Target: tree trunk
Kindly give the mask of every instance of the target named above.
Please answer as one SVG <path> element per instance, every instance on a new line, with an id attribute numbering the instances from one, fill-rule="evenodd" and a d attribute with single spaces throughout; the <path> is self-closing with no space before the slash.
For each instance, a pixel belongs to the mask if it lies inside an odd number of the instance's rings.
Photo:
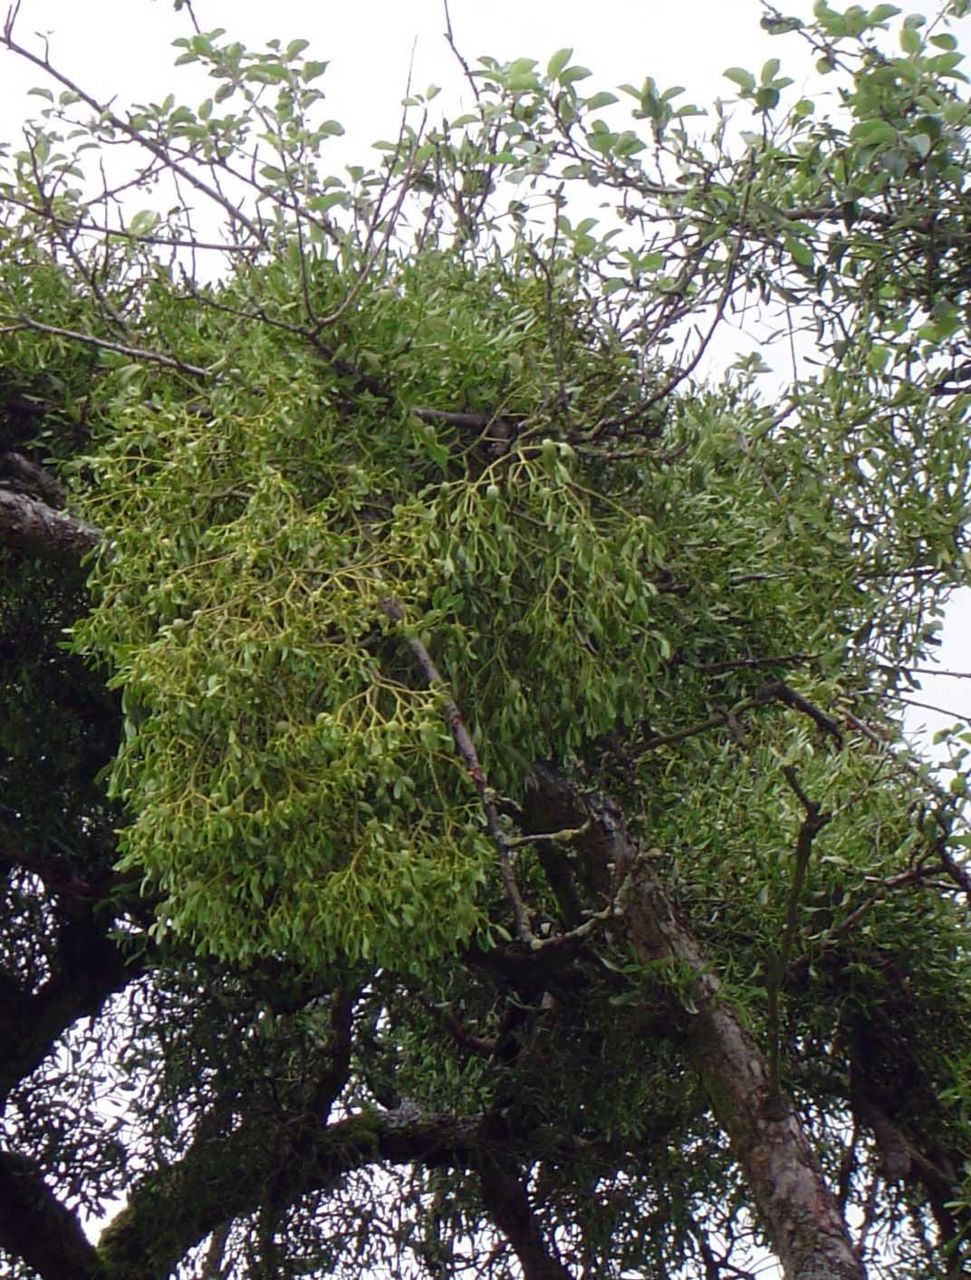
<path id="1" fill-rule="evenodd" d="M 537 831 L 536 819 L 555 824 L 544 829 L 571 828 L 583 830 L 574 848 L 589 865 L 599 865 L 622 888 L 621 923 L 638 958 L 647 963 L 665 962 L 672 971 L 672 988 L 684 1011 L 682 1021 L 691 1065 L 698 1072 L 717 1121 L 728 1136 L 762 1224 L 789 1280 L 865 1280 L 865 1271 L 851 1244 L 840 1209 L 789 1100 L 774 1090 L 768 1060 L 744 1027 L 741 1017 L 721 995 L 719 981 L 706 965 L 699 949 L 649 863 L 629 840 L 621 812 L 611 803 L 595 803 L 548 768 L 538 768 L 530 826 Z"/>
<path id="2" fill-rule="evenodd" d="M 670 900 L 642 858 L 634 867 L 626 914 L 631 942 L 638 956 L 645 961 L 668 960 L 684 978 L 677 991 L 684 1005 L 691 1061 L 700 1076 L 718 1122 L 728 1136 L 768 1236 L 783 1265 L 787 1280 L 863 1280 L 864 1270 L 848 1238 L 842 1215 L 789 1100 L 773 1089 L 768 1062 L 732 1008 L 720 998 L 718 979 L 705 968 L 699 949 L 678 918 Z"/>

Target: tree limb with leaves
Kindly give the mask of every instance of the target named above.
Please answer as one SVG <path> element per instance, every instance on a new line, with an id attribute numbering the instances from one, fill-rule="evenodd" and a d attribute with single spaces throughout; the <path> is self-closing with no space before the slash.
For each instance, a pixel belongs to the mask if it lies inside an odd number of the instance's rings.
<path id="1" fill-rule="evenodd" d="M 566 49 L 546 61 L 460 58 L 474 106 L 455 115 L 434 91 L 412 97 L 378 162 L 332 174 L 318 63 L 302 39 L 253 51 L 191 20 L 177 59 L 209 73 L 211 98 L 124 106 L 72 78 L 8 11 L 2 44 L 41 75 L 42 110 L 0 172 L 0 566 L 1 1051 L 0 1247 L 16 1280 L 326 1275 L 747 1277 L 772 1253 L 788 1278 L 964 1275 L 971 1238 L 967 726 L 955 728 L 943 773 L 909 750 L 899 726 L 950 594 L 968 579 L 968 104 L 951 3 L 932 25 L 887 5 L 841 10 L 820 2 L 805 16 L 763 7 L 763 26 L 793 58 L 809 50 L 834 113 L 794 94 L 781 59 L 726 72 L 732 96 L 702 111 L 650 78 L 606 92 Z M 777 329 L 792 365 L 784 392 L 762 393 L 758 351 L 706 383 L 698 372 L 729 322 Z M 125 1202 L 96 1240 L 83 1224 Z"/>

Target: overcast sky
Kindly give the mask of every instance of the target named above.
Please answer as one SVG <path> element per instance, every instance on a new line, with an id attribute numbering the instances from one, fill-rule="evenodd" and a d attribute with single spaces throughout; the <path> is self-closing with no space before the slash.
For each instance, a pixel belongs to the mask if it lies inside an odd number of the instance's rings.
<path id="1" fill-rule="evenodd" d="M 592 68 L 597 88 L 653 76 L 661 86 L 684 85 L 687 100 L 703 105 L 718 95 L 734 95 L 721 73 L 733 64 L 756 69 L 769 57 L 781 57 L 799 83 L 809 72 L 796 39 L 770 37 L 759 28 L 759 0 L 449 0 L 455 39 L 470 63 L 483 53 L 506 59 L 525 55 L 544 61 L 559 47 L 573 46 L 576 60 Z M 410 69 L 413 91 L 422 92 L 431 82 L 445 88 L 450 111 L 463 92 L 461 74 L 444 38 L 445 20 L 442 0 L 194 0 L 193 9 L 203 30 L 221 26 L 252 48 L 272 38 L 310 40 L 308 55 L 331 62 L 323 82 L 330 112 L 349 132 L 338 145 L 345 156 L 363 162 L 362 152 L 373 140 L 395 136 Z M 171 91 L 193 104 L 207 94 L 206 82 L 193 67 L 174 73 L 171 40 L 192 31 L 187 12 L 175 14 L 171 0 L 22 0 L 16 34 L 26 44 L 36 31 L 47 35 L 51 60 L 99 98 L 125 102 L 158 100 Z M 14 141 L 24 114 L 42 105 L 26 91 L 42 81 L 40 72 L 0 53 L 0 142 Z M 940 663 L 947 668 L 971 670 L 971 593 L 965 592 L 949 612 Z M 921 698 L 971 716 L 971 680 L 928 680 Z M 808 17 L 811 0 L 776 0 L 783 13 Z M 937 13 L 934 0 L 899 0 L 905 12 Z M 919 714 L 934 728 L 952 719 Z M 965 20 L 962 43 L 971 48 L 971 22 Z"/>
<path id="2" fill-rule="evenodd" d="M 725 66 L 760 61 L 779 52 L 779 45 L 758 28 L 758 0 L 492 0 L 450 0 L 455 39 L 470 60 L 487 53 L 502 58 L 529 56 L 545 59 L 558 47 L 573 46 L 579 58 L 608 81 L 639 80 L 650 73 L 662 84 L 680 83 L 709 98 Z M 193 8 L 202 28 L 223 27 L 249 45 L 301 37 L 311 40 L 314 56 L 331 61 L 325 85 L 336 116 L 350 124 L 385 134 L 394 122 L 414 52 L 414 88 L 456 82 L 457 69 L 443 37 L 445 26 L 443 0 L 218 0 L 195 0 Z M 52 59 L 90 75 L 92 83 L 111 84 L 122 98 L 154 96 L 171 88 L 169 42 L 192 28 L 185 12 L 174 14 L 171 0 L 22 0 L 18 33 L 50 32 Z M 806 0 L 795 0 L 795 10 L 808 11 Z M 18 81 L 22 87 L 32 82 L 29 72 Z M 5 99 L 17 80 L 2 89 Z"/>

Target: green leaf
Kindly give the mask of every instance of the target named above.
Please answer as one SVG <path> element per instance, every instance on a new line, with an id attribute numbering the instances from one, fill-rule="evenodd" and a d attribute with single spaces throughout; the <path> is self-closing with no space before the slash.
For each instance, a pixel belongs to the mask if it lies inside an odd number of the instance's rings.
<path id="1" fill-rule="evenodd" d="M 736 67 L 732 67 L 723 72 L 724 77 L 730 80 L 737 85 L 744 94 L 750 94 L 755 90 L 756 84 L 754 75 L 750 72 L 742 68 Z"/>
<path id="2" fill-rule="evenodd" d="M 346 205 L 349 197 L 345 191 L 336 191 L 320 196 L 314 197 L 312 203 L 313 210 L 317 213 L 325 213 L 330 209 L 336 207 Z"/>
<path id="3" fill-rule="evenodd" d="M 243 74 L 243 79 L 248 81 L 252 84 L 277 84 L 287 75 L 282 67 L 247 67 Z"/>
<path id="4" fill-rule="evenodd" d="M 618 102 L 617 96 L 612 93 L 605 91 L 600 91 L 589 98 L 585 99 L 583 103 L 584 108 L 591 111 L 600 109 Z"/>
<path id="5" fill-rule="evenodd" d="M 948 76 L 963 80 L 968 78 L 956 70 L 965 60 L 964 54 L 957 52 L 952 52 L 933 56 L 928 61 L 928 67 L 935 75 Z"/>
<path id="6" fill-rule="evenodd" d="M 778 73 L 781 64 L 779 58 L 772 58 L 765 62 L 761 70 L 760 77 L 760 84 L 765 85 L 771 85 Z"/>
<path id="7" fill-rule="evenodd" d="M 760 26 L 770 34 L 774 36 L 787 34 L 793 31 L 800 30 L 804 25 L 801 19 L 794 17 L 775 17 L 767 14 L 760 21 Z"/>
<path id="8" fill-rule="evenodd" d="M 814 261 L 814 255 L 811 246 L 800 240 L 794 238 L 790 238 L 785 242 L 790 255 L 797 264 L 805 268 L 812 268 Z"/>
<path id="9" fill-rule="evenodd" d="M 573 54 L 573 48 L 562 48 L 552 55 L 547 65 L 547 74 L 550 79 L 557 79 L 568 63 Z"/>
<path id="10" fill-rule="evenodd" d="M 143 210 L 133 215 L 128 224 L 128 229 L 131 234 L 137 236 L 150 234 L 158 225 L 160 220 L 158 213 L 151 210 Z"/>
<path id="11" fill-rule="evenodd" d="M 921 133 L 908 135 L 907 140 L 908 143 L 923 159 L 929 154 L 933 145 L 933 141 L 928 135 Z"/>
<path id="12" fill-rule="evenodd" d="M 892 125 L 882 120 L 874 119 L 861 122 L 853 126 L 850 132 L 850 136 L 854 141 L 866 146 L 891 145 L 897 141 L 897 132 Z"/>
<path id="13" fill-rule="evenodd" d="M 567 68 L 560 75 L 560 82 L 568 85 L 591 76 L 592 72 L 584 66 L 575 65 Z"/>

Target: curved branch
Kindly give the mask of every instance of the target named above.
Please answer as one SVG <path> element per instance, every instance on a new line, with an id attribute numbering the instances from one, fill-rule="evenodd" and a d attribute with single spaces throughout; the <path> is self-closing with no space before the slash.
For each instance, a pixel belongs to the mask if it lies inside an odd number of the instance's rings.
<path id="1" fill-rule="evenodd" d="M 480 1169 L 480 1176 L 483 1204 L 496 1226 L 507 1238 L 520 1262 L 525 1280 L 573 1280 L 570 1272 L 548 1249 L 543 1239 L 529 1200 L 527 1190 L 520 1176 L 494 1155 L 488 1154 L 483 1157 Z"/>
<path id="2" fill-rule="evenodd" d="M 93 909 L 81 908 L 85 916 L 67 922 L 61 927 L 55 972 L 33 996 L 11 989 L 4 992 L 0 1004 L 0 1099 L 35 1069 L 51 1052 L 66 1029 L 83 1017 L 97 1016 L 107 999 L 138 976 L 143 966 L 135 955 L 124 953 L 106 933 L 112 921 L 102 914 L 96 923 Z"/>
<path id="3" fill-rule="evenodd" d="M 20 1258 L 44 1280 L 100 1280 L 104 1273 L 96 1250 L 87 1239 L 75 1214 L 59 1202 L 45 1182 L 33 1162 L 18 1153 L 0 1152 L 0 1246 L 11 1255 Z"/>
<path id="4" fill-rule="evenodd" d="M 186 1252 L 227 1221 L 250 1213 L 267 1203 L 268 1187 L 274 1207 L 284 1208 L 308 1193 L 332 1190 L 346 1174 L 379 1162 L 423 1164 L 427 1167 L 464 1167 L 473 1162 L 476 1136 L 481 1118 L 461 1119 L 448 1115 L 410 1117 L 402 1113 L 359 1114 L 325 1127 L 310 1118 L 297 1139 L 276 1117 L 247 1118 L 235 1131 L 222 1137 L 193 1143 L 182 1160 L 155 1175 L 149 1175 L 135 1191 L 127 1208 L 104 1230 L 99 1251 L 112 1280 L 165 1280 Z M 98 1273 L 93 1271 L 83 1280 L 94 1280 Z"/>

